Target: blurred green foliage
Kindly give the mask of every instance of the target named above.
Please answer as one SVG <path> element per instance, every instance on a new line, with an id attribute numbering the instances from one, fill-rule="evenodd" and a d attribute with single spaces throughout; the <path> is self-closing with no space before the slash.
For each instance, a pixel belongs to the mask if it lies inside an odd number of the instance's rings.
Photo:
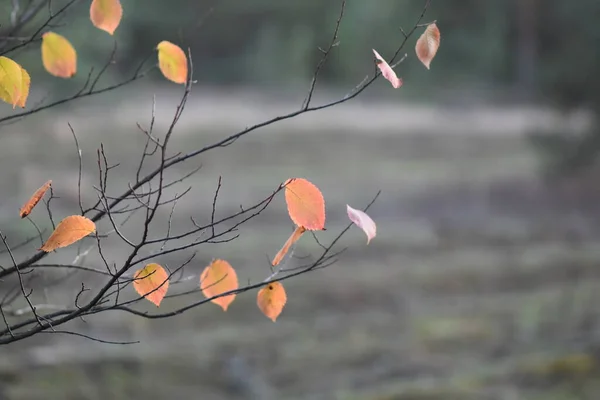
<path id="1" fill-rule="evenodd" d="M 212 0 L 199 2 L 194 0 L 126 0 L 124 4 L 124 18 L 114 37 L 94 29 L 89 21 L 89 1 L 80 1 L 55 29 L 70 38 L 80 55 L 78 80 L 83 80 L 92 66 L 99 67 L 107 60 L 116 39 L 118 43 L 117 61 L 106 81 L 115 81 L 132 72 L 139 62 L 152 53 L 154 46 L 164 38 L 192 50 L 196 78 L 202 83 L 224 85 L 259 85 L 279 87 L 286 84 L 306 84 L 320 56 L 319 47 L 328 44 L 342 1 L 290 0 L 284 2 L 269 0 Z M 525 95 L 569 105 L 597 101 L 600 80 L 593 77 L 600 64 L 600 28 L 594 18 L 600 14 L 600 3 L 596 0 L 569 2 L 554 0 L 479 0 L 447 1 L 433 0 L 425 21 L 437 20 L 442 32 L 442 47 L 429 72 L 413 58 L 399 69 L 408 87 L 418 87 L 426 99 L 428 88 L 478 87 L 516 90 Z M 335 85 L 356 85 L 372 67 L 371 48 L 375 47 L 385 57 L 389 57 L 403 38 L 399 28 L 410 29 L 424 5 L 424 0 L 378 0 L 373 2 L 348 0 L 340 34 L 341 45 L 331 57 L 322 74 L 323 81 Z M 21 54 L 24 65 L 38 75 L 42 73 L 38 47 Z M 11 5 L 7 0 L 0 7 L 3 25 L 8 24 Z M 59 9 L 67 0 L 54 0 L 53 9 Z M 405 50 L 412 58 L 415 37 Z M 68 90 L 70 85 L 61 80 L 57 90 Z M 48 14 L 43 11 L 36 22 L 44 21 Z"/>

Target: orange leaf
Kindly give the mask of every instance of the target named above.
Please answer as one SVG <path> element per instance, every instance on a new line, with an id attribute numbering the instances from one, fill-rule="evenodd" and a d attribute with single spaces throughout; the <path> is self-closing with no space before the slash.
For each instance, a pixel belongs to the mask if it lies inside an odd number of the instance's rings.
<path id="1" fill-rule="evenodd" d="M 112 36 L 120 23 L 123 12 L 120 0 L 93 0 L 90 9 L 90 19 L 94 26 L 109 33 Z"/>
<path id="2" fill-rule="evenodd" d="M 271 282 L 259 291 L 257 297 L 257 304 L 260 310 L 269 318 L 274 322 L 283 310 L 287 300 L 286 292 L 282 284 L 278 282 Z"/>
<path id="3" fill-rule="evenodd" d="M 65 37 L 53 32 L 47 32 L 42 35 L 42 44 L 41 49 L 44 68 L 53 76 L 64 78 L 71 78 L 76 74 L 77 66 L 77 55 L 75 50 L 69 41 Z"/>
<path id="4" fill-rule="evenodd" d="M 401 78 L 398 78 L 395 72 L 376 50 L 372 49 L 376 59 L 376 64 L 378 68 L 379 68 L 381 72 L 383 77 L 389 81 L 392 85 L 396 89 L 402 86 L 403 82 Z"/>
<path id="5" fill-rule="evenodd" d="M 134 276 L 133 287 L 140 296 L 144 297 L 159 307 L 162 300 L 165 296 L 169 287 L 169 276 L 163 267 L 158 264 L 152 263 L 135 272 Z"/>
<path id="6" fill-rule="evenodd" d="M 20 217 L 23 218 L 29 215 L 32 210 L 38 203 L 45 194 L 50 187 L 53 181 L 48 180 L 45 184 L 36 191 L 31 197 L 22 207 L 20 211 Z"/>
<path id="7" fill-rule="evenodd" d="M 278 265 L 285 256 L 291 247 L 295 242 L 299 240 L 299 239 L 306 230 L 307 229 L 299 225 L 294 231 L 291 235 L 287 240 L 281 249 L 276 255 L 273 260 L 272 265 L 274 266 Z"/>
<path id="8" fill-rule="evenodd" d="M 50 252 L 60 248 L 68 246 L 78 241 L 96 231 L 96 227 L 93 221 L 83 216 L 77 215 L 73 215 L 65 218 L 60 222 L 54 231 L 39 250 Z"/>
<path id="9" fill-rule="evenodd" d="M 13 105 L 13 110 L 17 105 L 24 108 L 29 93 L 30 81 L 30 77 L 26 70 L 17 63 L 11 59 L 0 55 L 0 98 L 7 103 Z"/>
<path id="10" fill-rule="evenodd" d="M 286 180 L 285 187 L 285 197 L 289 214 L 291 219 L 297 226 L 301 226 L 308 230 L 323 230 L 325 225 L 325 204 L 323 196 L 321 192 L 315 185 L 303 178 L 294 178 Z"/>
<path id="11" fill-rule="evenodd" d="M 424 65 L 428 69 L 430 69 L 430 65 L 437 52 L 440 45 L 440 32 L 435 22 L 428 25 L 426 29 L 417 41 L 415 50 L 418 58 Z"/>
<path id="12" fill-rule="evenodd" d="M 201 289 L 205 297 L 210 298 L 226 292 L 238 289 L 238 280 L 236 272 L 230 264 L 224 260 L 217 259 L 205 268 L 200 277 L 200 283 Z M 219 306 L 225 311 L 227 311 L 228 307 L 235 299 L 235 294 L 228 295 L 212 299 L 211 301 Z"/>
<path id="13" fill-rule="evenodd" d="M 185 84 L 187 79 L 188 71 L 187 57 L 183 50 L 179 46 L 167 41 L 162 41 L 157 45 L 159 66 L 162 73 L 167 79 L 179 84 Z"/>

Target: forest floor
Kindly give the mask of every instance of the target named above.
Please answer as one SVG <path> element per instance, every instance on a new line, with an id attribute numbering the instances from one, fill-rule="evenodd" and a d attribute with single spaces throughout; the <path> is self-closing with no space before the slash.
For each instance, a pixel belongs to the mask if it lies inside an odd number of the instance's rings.
<path id="1" fill-rule="evenodd" d="M 592 179 L 569 179 L 549 182 L 539 179 L 538 160 L 525 134 L 554 126 L 563 119 L 547 111 L 431 108 L 359 103 L 289 121 L 247 136 L 173 171 L 172 177 L 202 165 L 202 170 L 177 190 L 193 185 L 192 191 L 177 204 L 173 226 L 187 226 L 190 216 L 203 219 L 209 214 L 218 177 L 223 177 L 218 212 L 223 215 L 264 198 L 288 177 L 306 177 L 322 189 L 327 203 L 327 230 L 319 237 L 326 242 L 348 222 L 344 206 L 363 207 L 381 188 L 382 192 L 369 214 L 378 222 L 378 235 L 367 247 L 365 235 L 354 227 L 340 243 L 348 249 L 333 266 L 287 281 L 288 304 L 275 324 L 259 313 L 253 292 L 239 295 L 226 313 L 211 303 L 166 320 L 149 320 L 112 312 L 72 323 L 69 328 L 108 340 L 140 340 L 139 344 L 122 346 L 101 344 L 60 334 L 44 335 L 2 349 L 0 360 L 0 399 L 266 399 L 421 400 L 597 399 L 600 394 L 600 321 L 598 308 L 600 275 L 600 192 Z M 48 178 L 55 182 L 57 217 L 77 212 L 77 155 L 66 122 L 71 122 L 83 147 L 85 203 L 97 199 L 91 185 L 97 184 L 96 148 L 102 141 L 110 162 L 121 162 L 108 187 L 113 195 L 126 186 L 145 142 L 134 122 L 147 126 L 152 101 L 147 99 L 115 111 L 105 107 L 71 109 L 50 121 L 50 113 L 3 128 L 5 144 L 0 150 L 0 192 L 9 194 L 0 206 L 0 224 L 13 243 L 36 232 L 31 224 L 14 217 L 22 200 Z M 282 196 L 265 213 L 240 228 L 240 238 L 228 244 L 204 246 L 187 272 L 192 287 L 202 268 L 214 258 L 226 258 L 237 270 L 241 281 L 264 279 L 270 272 L 266 260 L 276 252 L 292 229 Z M 173 139 L 174 152 L 203 146 L 286 108 L 283 102 L 221 96 L 192 101 Z M 36 293 L 50 302 L 69 301 L 87 276 L 75 276 L 61 293 L 43 290 L 44 275 Z M 157 135 L 166 126 L 175 106 L 158 97 Z M 315 256 L 320 248 L 307 236 L 298 243 L 297 256 Z M 168 310 L 202 297 L 198 294 L 165 302 L 161 309 Z M 105 250 L 116 262 L 126 254 L 127 246 L 117 243 Z M 174 266 L 191 254 L 187 251 L 159 261 Z M 49 228 L 42 209 L 31 215 L 40 227 Z M 56 262 L 73 256 L 66 251 L 49 256 Z M 150 304 L 140 309 L 156 312 Z"/>

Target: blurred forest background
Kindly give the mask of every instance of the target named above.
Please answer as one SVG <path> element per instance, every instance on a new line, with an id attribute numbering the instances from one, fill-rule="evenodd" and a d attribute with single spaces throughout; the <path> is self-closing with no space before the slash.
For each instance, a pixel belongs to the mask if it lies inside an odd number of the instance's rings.
<path id="1" fill-rule="evenodd" d="M 330 231 L 346 224 L 345 203 L 361 208 L 379 188 L 384 192 L 371 214 L 378 223 L 378 236 L 368 247 L 357 229 L 343 243 L 351 247 L 336 266 L 289 281 L 289 304 L 275 325 L 256 312 L 254 295 L 240 296 L 226 314 L 211 304 L 167 321 L 149 321 L 125 315 L 102 315 L 71 327 L 110 340 L 142 340 L 131 346 L 106 346 L 71 337 L 46 335 L 0 350 L 0 399 L 315 399 L 382 400 L 567 400 L 600 398 L 600 249 L 600 194 L 596 164 L 600 143 L 600 25 L 598 0 L 433 0 L 425 21 L 436 20 L 442 36 L 440 49 L 429 71 L 414 56 L 415 35 L 404 50 L 409 56 L 397 69 L 405 84 L 398 91 L 379 81 L 354 101 L 265 129 L 204 157 L 189 203 L 179 203 L 180 220 L 209 211 L 216 178 L 223 175 L 224 212 L 256 199 L 290 176 L 304 176 L 324 189 Z M 52 78 L 43 70 L 38 46 L 31 46 L 14 56 L 32 74 L 32 99 L 48 101 L 71 95 L 83 85 L 90 69 L 102 66 L 118 41 L 116 60 L 100 83 L 106 85 L 127 79 L 162 39 L 191 49 L 196 86 L 177 131 L 176 149 L 204 146 L 248 126 L 299 107 L 338 15 L 339 0 L 123 0 L 124 18 L 114 37 L 97 32 L 89 22 L 89 1 L 81 1 L 54 29 L 69 38 L 79 53 L 79 72 L 71 81 Z M 0 128 L 0 224 L 14 244 L 36 232 L 14 216 L 23 199 L 50 177 L 62 195 L 55 215 L 69 215 L 76 209 L 77 158 L 66 123 L 72 122 L 84 149 L 86 185 L 96 183 L 95 149 L 101 141 L 124 172 L 133 169 L 145 140 L 134 125 L 149 120 L 153 94 L 157 94 L 157 130 L 167 126 L 180 93 L 157 72 L 122 89 L 43 112 Z M 337 46 L 321 73 L 316 102 L 343 96 L 374 71 L 372 47 L 388 58 L 417 19 L 425 2 L 419 0 L 348 0 Z M 222 256 L 240 268 L 241 279 L 265 275 L 265 253 L 274 253 L 291 228 L 281 203 L 229 245 L 204 248 L 202 262 Z M 67 302 L 86 275 L 70 280 L 65 290 L 49 289 L 42 301 Z M 12 1 L 1 0 L 0 27 L 8 25 Z M 305 256 L 318 248 L 308 240 L 298 245 Z M 47 16 L 43 12 L 29 30 L 18 33 L 27 37 Z M 127 173 L 113 180 L 115 187 L 127 187 Z M 125 250 L 116 248 L 110 251 L 117 261 Z M 176 263 L 187 255 L 181 254 L 164 262 Z M 41 275 L 38 285 L 55 276 Z M 41 212 L 35 221 L 45 228 Z M 4 106 L 1 115 L 13 112 Z"/>

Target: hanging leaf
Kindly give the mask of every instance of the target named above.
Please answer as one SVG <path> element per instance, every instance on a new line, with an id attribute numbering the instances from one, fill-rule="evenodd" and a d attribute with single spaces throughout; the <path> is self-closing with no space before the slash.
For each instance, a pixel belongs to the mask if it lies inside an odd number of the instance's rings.
<path id="1" fill-rule="evenodd" d="M 381 72 L 383 77 L 389 81 L 392 85 L 396 89 L 401 87 L 403 83 L 402 79 L 397 77 L 395 72 L 389 65 L 380 55 L 376 50 L 372 49 L 376 59 L 376 64 Z"/>
<path id="2" fill-rule="evenodd" d="M 292 220 L 297 226 L 301 226 L 308 230 L 323 230 L 325 225 L 325 204 L 323 196 L 320 190 L 313 184 L 307 180 L 302 178 L 295 178 L 286 180 L 285 187 L 285 197 L 289 215 Z"/>
<path id="3" fill-rule="evenodd" d="M 11 59 L 4 56 L 0 56 L 0 99 L 9 104 L 13 105 L 13 109 L 17 106 L 24 108 L 29 93 L 30 79 L 28 72 L 17 63 Z"/>
<path id="4" fill-rule="evenodd" d="M 426 29 L 417 41 L 415 50 L 418 58 L 424 65 L 428 69 L 430 69 L 430 65 L 437 52 L 440 45 L 440 33 L 439 29 L 436 24 L 437 23 L 433 23 L 428 25 Z"/>
<path id="5" fill-rule="evenodd" d="M 76 74 L 77 66 L 77 55 L 75 50 L 69 41 L 65 37 L 53 32 L 47 32 L 42 35 L 42 44 L 41 49 L 44 68 L 53 76 L 64 78 L 71 78 Z"/>
<path id="6" fill-rule="evenodd" d="M 262 313 L 274 322 L 281 313 L 286 303 L 287 299 L 285 290 L 282 284 L 278 282 L 271 282 L 259 291 L 257 297 L 257 304 Z"/>
<path id="7" fill-rule="evenodd" d="M 109 33 L 112 36 L 120 23 L 123 12 L 120 0 L 93 0 L 90 9 L 90 19 L 94 26 Z"/>
<path id="8" fill-rule="evenodd" d="M 48 180 L 44 185 L 40 187 L 22 207 L 20 210 L 20 218 L 24 218 L 29 215 L 32 210 L 38 203 L 42 198 L 51 186 L 53 180 Z"/>
<path id="9" fill-rule="evenodd" d="M 169 287 L 169 276 L 163 267 L 158 264 L 152 263 L 135 272 L 134 276 L 133 287 L 140 296 L 144 297 L 159 307 L 162 300 L 165 296 Z"/>
<path id="10" fill-rule="evenodd" d="M 239 288 L 237 275 L 234 269 L 227 261 L 223 260 L 217 259 L 205 268 L 200 277 L 200 286 L 203 293 L 206 298 L 210 298 L 220 294 L 234 290 Z M 220 306 L 225 311 L 226 311 L 235 298 L 235 294 L 232 294 L 220 297 L 210 300 L 214 303 Z"/>
<path id="11" fill-rule="evenodd" d="M 157 46 L 158 54 L 159 68 L 164 76 L 168 79 L 179 84 L 185 84 L 187 80 L 188 70 L 188 66 L 186 54 L 184 52 L 179 46 L 167 41 L 162 41 Z"/>
<path id="12" fill-rule="evenodd" d="M 302 235 L 307 229 L 299 225 L 294 231 L 291 235 L 287 240 L 279 252 L 277 253 L 272 262 L 272 265 L 275 266 L 279 264 L 285 256 L 293 244 L 299 240 Z"/>
<path id="13" fill-rule="evenodd" d="M 83 216 L 77 215 L 73 215 L 65 218 L 61 221 L 51 235 L 39 250 L 46 252 L 50 252 L 70 245 L 78 241 L 96 231 L 96 227 L 93 221 Z"/>
<path id="14" fill-rule="evenodd" d="M 374 221 L 364 212 L 360 210 L 355 209 L 347 205 L 347 212 L 349 219 L 365 232 L 367 236 L 367 245 L 376 235 L 376 225 Z"/>
<path id="15" fill-rule="evenodd" d="M 25 108 L 26 102 L 28 98 L 30 88 L 31 80 L 29 73 L 23 68 L 21 68 L 22 77 L 21 84 L 21 91 L 19 99 L 16 105 L 22 108 Z"/>

